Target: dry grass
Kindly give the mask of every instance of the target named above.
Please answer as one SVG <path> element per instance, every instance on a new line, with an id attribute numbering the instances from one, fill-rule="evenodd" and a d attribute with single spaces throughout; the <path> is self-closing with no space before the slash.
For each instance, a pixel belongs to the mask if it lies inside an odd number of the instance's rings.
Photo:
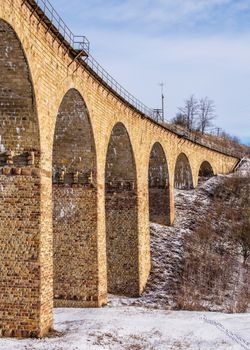
<path id="1" fill-rule="evenodd" d="M 214 310 L 219 309 L 222 307 L 224 311 L 233 312 L 245 312 L 250 302 L 250 291 L 249 287 L 250 277 L 250 266 L 249 262 L 250 250 L 250 179 L 243 178 L 236 176 L 226 179 L 224 184 L 222 184 L 217 187 L 211 200 L 211 205 L 206 217 L 200 218 L 193 233 L 187 239 L 185 245 L 185 255 L 183 265 L 183 273 L 181 285 L 181 292 L 178 301 L 178 308 L 192 310 L 209 310 L 208 305 L 214 305 Z"/>
<path id="2" fill-rule="evenodd" d="M 218 136 L 207 133 L 203 134 L 199 131 L 194 130 L 189 133 L 194 137 L 194 138 L 203 142 L 209 146 L 222 148 L 232 152 L 238 154 L 242 157 L 250 157 L 250 147 L 246 145 L 241 144 L 237 139 L 237 138 L 231 136 L 224 132 L 222 135 Z M 180 132 L 187 132 L 186 128 L 182 126 L 173 124 L 167 124 L 167 127 L 171 128 Z"/>

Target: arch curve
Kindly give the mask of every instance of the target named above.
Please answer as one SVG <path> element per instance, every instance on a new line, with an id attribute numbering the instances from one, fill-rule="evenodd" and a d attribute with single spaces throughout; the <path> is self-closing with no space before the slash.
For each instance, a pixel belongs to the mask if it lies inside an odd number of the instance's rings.
<path id="1" fill-rule="evenodd" d="M 194 187 L 193 182 L 193 177 L 191 168 L 190 163 L 186 154 L 182 153 L 180 153 L 177 158 L 175 165 L 174 176 L 174 187 L 178 189 L 191 189 Z"/>
<path id="2" fill-rule="evenodd" d="M 212 167 L 210 163 L 207 161 L 203 161 L 200 166 L 198 176 L 198 183 L 205 181 L 211 177 L 214 176 L 214 172 Z"/>
<path id="3" fill-rule="evenodd" d="M 57 306 L 94 306 L 98 295 L 97 247 L 95 243 L 97 232 L 97 200 L 96 177 L 96 157 L 95 142 L 88 112 L 85 102 L 78 90 L 70 89 L 65 94 L 59 108 L 55 125 L 53 151 L 53 226 L 54 256 L 54 298 Z"/>
<path id="4" fill-rule="evenodd" d="M 108 291 L 112 293 L 134 296 L 139 295 L 139 273 L 138 268 L 139 264 L 138 257 L 138 214 L 137 191 L 137 176 L 134 155 L 129 135 L 124 125 L 119 121 L 113 128 L 110 137 L 106 156 L 105 177 L 105 200 L 106 222 L 107 271 Z"/>
<path id="5" fill-rule="evenodd" d="M 50 196 L 44 184 L 50 181 L 40 170 L 40 140 L 39 123 L 33 82 L 30 67 L 22 43 L 13 27 L 4 20 L 0 18 L 0 172 L 0 180 L 2 188 L 0 192 L 0 220 L 2 224 L 0 229 L 1 259 L 5 267 L 1 270 L 0 285 L 1 290 L 5 290 L 1 297 L 1 310 L 9 310 L 8 315 L 1 320 L 1 329 L 2 335 L 22 336 L 40 336 L 50 328 L 52 323 L 52 309 L 51 262 L 49 257 L 43 266 L 44 255 L 51 250 L 49 225 L 44 224 L 46 214 L 50 215 L 50 207 L 45 204 Z M 41 275 L 48 276 L 48 281 L 42 280 Z M 41 290 L 45 290 L 45 283 L 47 294 L 41 293 Z M 49 229 L 45 233 L 45 227 Z"/>
<path id="6" fill-rule="evenodd" d="M 158 141 L 152 146 L 149 158 L 148 174 L 149 194 L 149 218 L 150 222 L 155 222 L 160 224 L 169 225 L 170 223 L 170 205 L 169 182 L 169 175 L 167 162 L 166 158 L 165 153 L 162 146 Z"/>
<path id="7" fill-rule="evenodd" d="M 39 124 L 36 106 L 36 101 L 32 77 L 29 65 L 21 42 L 12 26 L 2 19 L 0 19 L 0 87 L 0 102 L 1 106 L 0 113 L 0 133 L 1 137 L 0 144 L 0 153 L 12 151 L 14 156 L 13 163 L 20 165 L 25 165 L 25 154 L 28 152 L 34 152 L 34 161 L 38 166 L 40 162 L 40 139 Z"/>
<path id="8" fill-rule="evenodd" d="M 106 157 L 105 174 L 105 182 L 112 180 L 112 177 L 116 181 L 124 181 L 125 178 L 129 182 L 135 187 L 136 185 L 136 179 L 137 175 L 136 168 L 134 153 L 131 143 L 130 137 L 126 127 L 122 122 L 117 122 L 113 127 L 110 135 Z"/>
<path id="9" fill-rule="evenodd" d="M 96 168 L 96 158 L 95 141 L 87 107 L 83 98 L 77 89 L 71 87 L 65 94 L 61 102 L 57 116 L 54 132 L 53 153 L 53 169 L 54 179 L 56 182 L 56 177 L 60 176 L 60 172 L 64 172 L 67 177 L 66 181 L 70 181 L 68 174 L 78 172 L 79 177 L 86 177 L 91 176 L 93 181 L 95 180 Z"/>

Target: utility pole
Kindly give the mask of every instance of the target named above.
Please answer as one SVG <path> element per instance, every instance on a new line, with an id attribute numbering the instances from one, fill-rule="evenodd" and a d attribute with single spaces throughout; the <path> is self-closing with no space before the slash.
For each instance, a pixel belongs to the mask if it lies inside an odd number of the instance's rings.
<path id="1" fill-rule="evenodd" d="M 164 97 L 165 99 L 163 92 L 164 83 L 162 82 L 159 84 L 161 88 L 161 97 L 162 111 L 162 122 L 164 122 Z"/>
<path id="2" fill-rule="evenodd" d="M 221 128 L 217 127 L 216 130 L 217 128 L 217 137 L 219 137 L 221 133 Z"/>

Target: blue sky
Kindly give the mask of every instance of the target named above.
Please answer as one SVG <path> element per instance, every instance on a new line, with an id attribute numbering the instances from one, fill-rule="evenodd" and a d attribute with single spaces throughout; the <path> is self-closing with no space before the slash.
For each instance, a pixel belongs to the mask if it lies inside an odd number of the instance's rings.
<path id="1" fill-rule="evenodd" d="M 92 55 L 126 88 L 148 106 L 156 108 L 160 106 L 160 91 L 159 82 L 165 82 L 165 88 L 167 119 L 171 119 L 177 113 L 177 107 L 182 105 L 185 98 L 194 93 L 198 97 L 207 96 L 215 101 L 217 114 L 216 125 L 239 137 L 245 142 L 250 142 L 250 0 L 122 0 L 51 0 L 52 4 L 62 16 L 75 34 L 85 34 L 90 41 Z"/>

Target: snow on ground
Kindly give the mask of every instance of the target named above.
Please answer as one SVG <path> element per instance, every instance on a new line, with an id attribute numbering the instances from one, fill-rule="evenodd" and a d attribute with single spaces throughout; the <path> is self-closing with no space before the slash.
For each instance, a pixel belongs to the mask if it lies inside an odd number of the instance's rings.
<path id="1" fill-rule="evenodd" d="M 210 205 L 209 195 L 222 179 L 219 175 L 210 179 L 196 189 L 192 190 L 175 190 L 175 221 L 174 226 L 164 226 L 154 223 L 150 223 L 151 254 L 152 264 L 151 273 L 148 280 L 146 288 L 143 294 L 140 298 L 131 298 L 120 296 L 114 296 L 110 295 L 109 305 L 114 306 L 123 305 L 127 305 L 151 307 L 157 308 L 172 309 L 177 307 L 177 303 L 182 270 L 183 248 L 184 242 L 187 235 L 191 234 L 191 230 L 195 227 L 197 217 L 202 215 L 206 216 L 207 207 Z"/>
<path id="2" fill-rule="evenodd" d="M 57 332 L 54 336 L 41 339 L 27 339 L 23 340 L 5 339 L 0 339 L 0 350 L 96 350 L 100 349 L 107 350 L 157 350 L 178 349 L 209 350 L 222 350 L 250 349 L 250 314 L 229 314 L 158 310 L 124 306 L 125 307 L 108 307 L 96 309 L 55 309 L 55 328 Z"/>
<path id="3" fill-rule="evenodd" d="M 211 178 L 194 190 L 186 191 L 176 190 L 175 198 L 176 217 L 174 227 L 166 227 L 155 224 L 150 225 L 151 237 L 152 271 L 143 296 L 139 298 L 128 298 L 109 295 L 109 302 L 107 307 L 96 309 L 55 309 L 55 332 L 43 339 L 29 339 L 25 340 L 5 339 L 0 339 L 0 350 L 120 350 L 165 350 L 169 349 L 218 350 L 226 349 L 231 350 L 241 349 L 250 350 L 250 313 L 240 314 L 229 314 L 214 312 L 169 311 L 175 307 L 175 297 L 178 292 L 179 280 L 178 276 L 181 275 L 184 237 L 192 231 L 197 215 L 205 215 L 210 202 L 210 197 L 217 185 L 226 177 L 222 175 Z M 242 163 L 238 172 L 243 176 L 250 176 L 250 159 Z"/>
<path id="4" fill-rule="evenodd" d="M 114 296 L 110 295 L 109 305 L 114 306 L 123 305 L 127 305 L 151 307 L 157 308 L 172 309 L 176 307 L 176 296 L 178 293 L 182 268 L 183 249 L 184 237 L 191 232 L 190 229 L 195 223 L 195 215 L 205 209 L 204 204 L 206 201 L 207 194 L 202 194 L 203 207 L 198 207 L 194 204 L 197 199 L 197 195 L 196 190 L 175 190 L 175 203 L 176 215 L 174 227 L 164 226 L 154 223 L 150 224 L 151 253 L 152 265 L 151 271 L 144 294 L 139 298 L 131 298 L 120 296 Z M 199 192 L 199 199 L 201 195 Z"/>
<path id="5" fill-rule="evenodd" d="M 169 227 L 151 223 L 150 227 L 151 249 L 152 266 L 151 271 L 147 285 L 143 295 L 139 298 L 116 297 L 110 296 L 109 305 L 113 306 L 126 305 L 150 307 L 165 309 L 171 309 L 178 308 L 178 296 L 182 270 L 183 247 L 186 237 L 191 234 L 197 223 L 197 218 L 202 217 L 206 218 L 208 209 L 211 205 L 210 201 L 216 187 L 224 182 L 225 178 L 234 176 L 234 174 L 222 175 L 214 176 L 198 186 L 195 190 L 175 190 L 175 219 L 174 226 Z M 250 176 L 250 159 L 245 159 L 241 164 L 237 172 L 242 176 Z M 211 300 L 207 300 L 207 306 L 210 310 L 225 311 L 226 307 L 223 303 L 221 306 L 215 305 L 213 298 L 211 296 Z M 233 303 L 230 290 L 228 296 L 229 301 Z"/>
<path id="6" fill-rule="evenodd" d="M 248 158 L 244 158 L 240 164 L 238 171 L 241 175 L 246 176 L 250 176 L 250 159 Z"/>

